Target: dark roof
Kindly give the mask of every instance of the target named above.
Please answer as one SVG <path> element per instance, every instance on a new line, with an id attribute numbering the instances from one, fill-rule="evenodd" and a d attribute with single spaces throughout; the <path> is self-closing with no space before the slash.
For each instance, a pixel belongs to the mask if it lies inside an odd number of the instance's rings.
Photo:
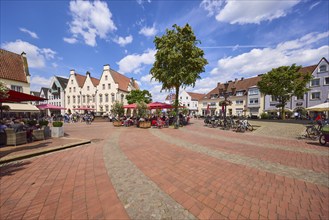
<path id="1" fill-rule="evenodd" d="M 171 94 L 167 95 L 167 96 L 165 100 L 175 100 L 176 95 L 174 94 Z"/>
<path id="2" fill-rule="evenodd" d="M 40 92 L 34 91 L 30 91 L 30 94 L 36 96 L 40 97 Z"/>
<path id="3" fill-rule="evenodd" d="M 136 81 L 123 75 L 112 69 L 110 69 L 110 72 L 113 79 L 118 85 L 120 90 L 128 92 L 128 87 L 131 82 L 132 84 L 132 85 L 135 89 L 139 89 L 139 87 Z"/>
<path id="4" fill-rule="evenodd" d="M 47 98 L 48 96 L 48 94 L 49 88 L 42 87 L 40 91 L 40 95 L 42 91 L 43 93 L 43 95 L 44 93 Z"/>
<path id="5" fill-rule="evenodd" d="M 307 74 L 305 73 L 311 73 L 312 74 L 315 69 L 316 69 L 317 65 L 314 65 L 310 66 L 302 67 L 299 71 L 299 72 Z"/>
<path id="6" fill-rule="evenodd" d="M 29 75 L 28 70 L 26 58 L 18 54 L 8 51 L 1 49 L 0 50 L 0 78 L 17 81 L 23 82 L 27 83 L 27 75 Z"/>
<path id="7" fill-rule="evenodd" d="M 65 89 L 68 83 L 68 80 L 70 79 L 66 78 L 60 77 L 59 76 L 55 76 L 63 89 Z"/>
<path id="8" fill-rule="evenodd" d="M 227 82 L 229 83 L 227 91 L 232 91 L 232 88 L 235 87 L 236 89 L 236 91 L 243 91 L 245 94 L 249 88 L 253 86 L 256 86 L 259 81 L 261 80 L 261 76 L 255 76 L 257 77 L 252 77 L 250 78 L 237 80 Z M 215 88 L 205 95 L 204 96 L 202 99 L 210 99 L 211 95 L 218 95 L 219 93 L 219 89 L 224 89 L 224 83 L 218 83 L 216 88 Z"/>

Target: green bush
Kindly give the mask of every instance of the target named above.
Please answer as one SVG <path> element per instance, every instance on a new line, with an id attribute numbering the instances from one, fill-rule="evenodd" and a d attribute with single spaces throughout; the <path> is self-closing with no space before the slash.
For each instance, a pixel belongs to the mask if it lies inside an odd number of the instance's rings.
<path id="1" fill-rule="evenodd" d="M 63 122 L 59 121 L 55 121 L 52 123 L 53 127 L 62 127 L 63 126 Z"/>
<path id="2" fill-rule="evenodd" d="M 44 126 L 48 126 L 49 122 L 50 121 L 44 120 L 40 120 L 38 123 L 40 127 Z"/>
<path id="3" fill-rule="evenodd" d="M 266 113 L 262 113 L 261 115 L 261 119 L 269 119 L 269 115 Z"/>

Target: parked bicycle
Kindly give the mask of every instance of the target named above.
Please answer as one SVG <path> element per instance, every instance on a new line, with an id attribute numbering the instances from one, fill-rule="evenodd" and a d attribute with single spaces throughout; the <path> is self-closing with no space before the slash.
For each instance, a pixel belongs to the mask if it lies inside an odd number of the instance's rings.
<path id="1" fill-rule="evenodd" d="M 324 125 L 328 124 L 328 121 L 317 121 L 319 122 L 314 122 L 310 125 L 307 125 L 306 128 L 306 132 L 304 136 L 307 138 L 315 140 L 319 138 L 321 134 L 321 130 Z"/>
<path id="2" fill-rule="evenodd" d="M 243 120 L 238 120 L 237 122 L 237 126 L 236 131 L 238 132 L 253 131 L 253 126 L 249 123 L 247 119 L 241 119 Z"/>

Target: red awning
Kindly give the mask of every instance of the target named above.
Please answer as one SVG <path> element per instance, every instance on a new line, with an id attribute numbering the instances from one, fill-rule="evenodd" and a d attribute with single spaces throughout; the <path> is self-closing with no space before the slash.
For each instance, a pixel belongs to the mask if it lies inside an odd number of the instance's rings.
<path id="1" fill-rule="evenodd" d="M 31 95 L 24 93 L 18 92 L 13 90 L 9 90 L 8 93 L 8 97 L 6 98 L 0 98 L 0 103 L 7 102 L 16 102 L 33 101 L 42 101 L 47 100 L 47 99 L 36 96 Z"/>
<path id="2" fill-rule="evenodd" d="M 37 105 L 38 108 L 44 110 L 44 109 L 57 110 L 65 110 L 66 108 L 60 106 L 56 106 L 51 104 L 40 104 L 42 105 Z"/>
<path id="3" fill-rule="evenodd" d="M 158 102 L 155 102 L 147 104 L 148 108 L 153 109 L 165 109 L 174 107 L 170 104 Z"/>
<path id="4" fill-rule="evenodd" d="M 136 109 L 137 108 L 137 104 L 133 103 L 133 104 L 124 105 L 123 108 L 132 109 Z"/>

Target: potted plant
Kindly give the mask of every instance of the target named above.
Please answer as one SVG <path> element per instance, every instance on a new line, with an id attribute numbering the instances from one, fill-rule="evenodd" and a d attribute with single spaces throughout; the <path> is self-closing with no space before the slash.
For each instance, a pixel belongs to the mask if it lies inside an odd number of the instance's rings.
<path id="1" fill-rule="evenodd" d="M 124 113 L 123 103 L 121 103 L 117 101 L 115 102 L 114 103 L 112 107 L 112 111 L 114 115 L 118 118 L 118 120 L 114 120 L 113 123 L 113 125 L 117 127 L 122 125 L 122 122 L 120 120 L 121 117 Z"/>
<path id="2" fill-rule="evenodd" d="M 48 127 L 49 121 L 47 120 L 40 120 L 38 123 L 41 129 L 45 130 L 44 131 L 45 138 L 47 138 L 51 137 L 51 131 L 49 125 Z"/>
<path id="3" fill-rule="evenodd" d="M 53 127 L 51 129 L 51 136 L 54 137 L 63 137 L 64 135 L 64 131 L 63 122 L 59 121 L 55 121 L 52 123 Z"/>
<path id="4" fill-rule="evenodd" d="M 151 123 L 150 121 L 146 121 L 147 109 L 147 104 L 144 102 L 138 102 L 137 105 L 137 110 L 139 118 L 140 118 L 139 125 L 140 128 L 149 128 L 151 127 Z"/>

